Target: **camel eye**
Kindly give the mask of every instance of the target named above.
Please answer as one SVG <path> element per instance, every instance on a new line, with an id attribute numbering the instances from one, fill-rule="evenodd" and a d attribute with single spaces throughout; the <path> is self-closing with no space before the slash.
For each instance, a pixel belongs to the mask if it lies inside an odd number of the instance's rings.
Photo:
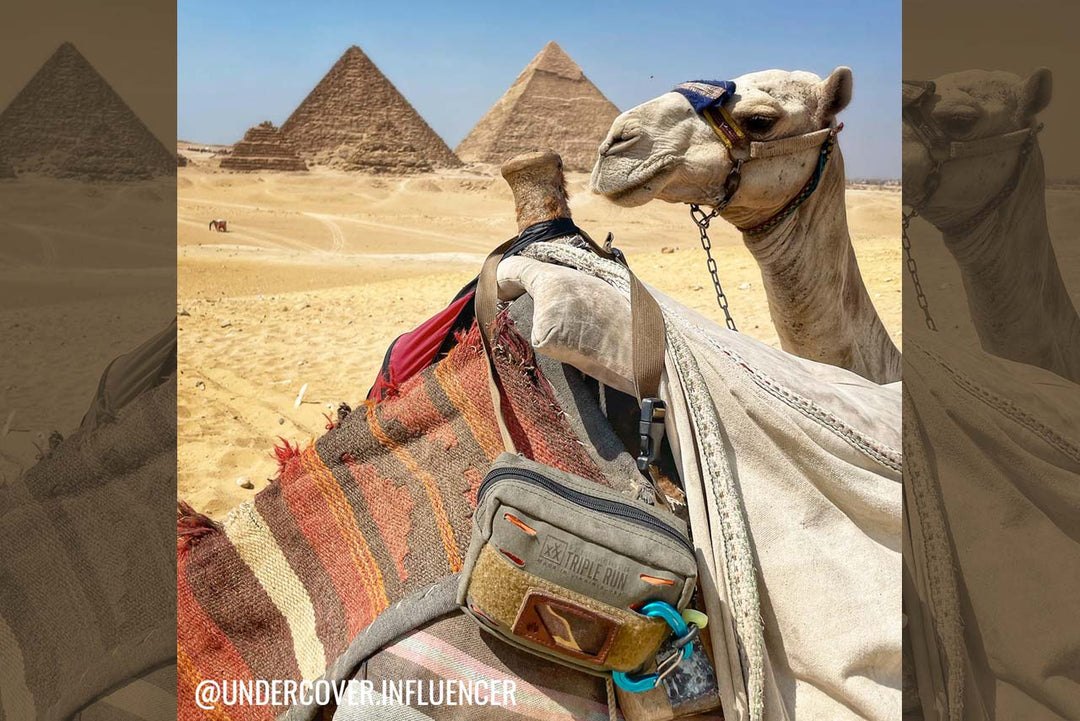
<path id="1" fill-rule="evenodd" d="M 776 123 L 778 118 L 772 116 L 760 115 L 754 115 L 745 119 L 743 123 L 746 130 L 751 134 L 760 135 L 768 133 Z"/>
<path id="2" fill-rule="evenodd" d="M 943 129 L 947 135 L 953 138 L 962 138 L 970 134 L 978 121 L 978 117 L 970 115 L 953 115 L 943 118 L 942 123 Z"/>

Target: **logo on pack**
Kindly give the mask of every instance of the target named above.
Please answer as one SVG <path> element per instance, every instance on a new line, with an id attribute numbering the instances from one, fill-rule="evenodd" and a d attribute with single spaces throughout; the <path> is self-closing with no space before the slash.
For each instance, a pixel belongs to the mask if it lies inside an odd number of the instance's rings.
<path id="1" fill-rule="evenodd" d="M 623 590 L 629 574 L 626 569 L 604 563 L 602 559 L 588 554 L 588 549 L 579 546 L 571 547 L 567 541 L 554 535 L 549 532 L 544 539 L 541 548 L 539 560 L 550 566 L 561 570 L 591 585 L 604 587 L 617 592 Z"/>
<path id="2" fill-rule="evenodd" d="M 558 566 L 561 566 L 565 558 L 567 547 L 567 543 L 548 534 L 541 551 L 541 557 L 545 560 L 550 562 Z"/>

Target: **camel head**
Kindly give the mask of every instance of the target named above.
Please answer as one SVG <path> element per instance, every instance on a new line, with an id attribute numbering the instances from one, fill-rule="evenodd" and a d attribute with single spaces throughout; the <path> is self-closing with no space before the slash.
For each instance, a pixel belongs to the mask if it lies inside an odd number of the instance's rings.
<path id="1" fill-rule="evenodd" d="M 721 196 L 734 161 L 726 146 L 684 95 L 673 91 L 626 111 L 616 119 L 601 146 L 591 179 L 592 190 L 623 206 L 637 206 L 656 198 L 669 202 L 711 205 Z M 810 72 L 773 70 L 751 73 L 734 79 L 735 93 L 724 100 L 723 106 L 751 141 L 764 142 L 801 135 L 828 128 L 851 99 L 853 82 L 850 68 L 839 67 L 824 80 Z M 741 182 L 723 216 L 738 225 L 751 225 L 770 216 L 796 195 L 814 170 L 821 147 L 808 147 L 797 151 L 753 160 L 743 165 Z"/>
<path id="2" fill-rule="evenodd" d="M 904 204 L 919 208 L 922 215 L 933 224 L 954 226 L 976 216 L 1009 184 L 1018 164 L 1028 132 L 1036 124 L 1036 115 L 1048 105 L 1052 92 L 1052 77 L 1049 70 L 1041 68 L 1024 79 L 1008 72 L 972 70 L 944 75 L 920 88 L 905 84 L 903 147 Z"/>

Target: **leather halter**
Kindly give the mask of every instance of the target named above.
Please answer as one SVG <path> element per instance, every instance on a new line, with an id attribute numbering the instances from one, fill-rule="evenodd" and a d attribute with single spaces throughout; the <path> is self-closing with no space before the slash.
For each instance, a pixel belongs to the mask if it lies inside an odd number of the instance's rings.
<path id="1" fill-rule="evenodd" d="M 772 230 L 807 200 L 817 188 L 831 154 L 835 147 L 837 134 L 843 129 L 843 123 L 816 131 L 769 141 L 751 141 L 726 108 L 719 104 L 705 108 L 701 114 L 727 150 L 732 166 L 723 184 L 723 192 L 712 204 L 715 212 L 720 212 L 730 203 L 740 184 L 743 162 L 787 155 L 818 147 L 819 155 L 814 172 L 797 194 L 775 214 L 763 222 L 751 227 L 739 227 L 740 232 L 752 236 L 762 235 Z"/>
<path id="2" fill-rule="evenodd" d="M 1042 125 L 1034 123 L 1026 128 L 968 141 L 951 141 L 947 134 L 933 119 L 927 102 L 936 92 L 936 85 L 931 81 L 903 81 L 903 121 L 911 129 L 930 155 L 933 165 L 924 185 L 920 204 L 910 204 L 916 212 L 926 206 L 940 185 L 940 174 L 945 163 L 962 159 L 994 154 L 1018 148 L 1021 154 L 1012 174 L 1003 187 L 972 217 L 946 230 L 957 233 L 969 230 L 991 212 L 1014 191 Z"/>
<path id="3" fill-rule="evenodd" d="M 723 108 L 723 99 L 735 93 L 735 84 L 730 81 L 692 81 L 678 86 L 674 89 L 686 97 L 695 111 L 701 115 L 726 149 L 732 165 L 724 181 L 722 193 L 711 203 L 712 211 L 706 214 L 697 203 L 690 203 L 690 215 L 699 231 L 702 246 L 707 256 L 707 265 L 716 291 L 718 304 L 724 314 L 727 326 L 732 331 L 738 330 L 729 310 L 727 298 L 720 283 L 717 265 L 711 251 L 712 245 L 707 232 L 711 220 L 726 208 L 739 188 L 743 162 L 792 154 L 814 148 L 820 148 L 815 170 L 799 192 L 782 207 L 780 211 L 762 223 L 748 228 L 739 228 L 744 234 L 752 237 L 762 235 L 771 231 L 805 202 L 817 188 L 836 143 L 836 136 L 843 128 L 843 123 L 817 131 L 766 142 L 751 141 L 727 109 Z"/>

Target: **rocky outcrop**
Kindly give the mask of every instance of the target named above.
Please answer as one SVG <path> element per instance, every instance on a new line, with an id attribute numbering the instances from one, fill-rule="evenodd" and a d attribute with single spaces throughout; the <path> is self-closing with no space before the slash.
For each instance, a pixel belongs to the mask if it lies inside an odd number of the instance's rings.
<path id="1" fill-rule="evenodd" d="M 304 159 L 316 164 L 351 170 L 392 173 L 424 172 L 438 168 L 455 167 L 461 164 L 443 140 L 437 135 L 393 85 L 357 46 L 349 48 L 281 127 L 286 142 Z"/>
<path id="2" fill-rule="evenodd" d="M 176 173 L 172 154 L 149 130 L 128 106 L 71 43 L 63 43 L 0 115 L 0 153 L 18 173 L 39 173 L 55 177 L 115 181 L 137 180 Z"/>
<path id="3" fill-rule="evenodd" d="M 553 150 L 561 156 L 565 169 L 587 171 L 595 164 L 598 148 L 619 111 L 584 74 L 581 68 L 554 42 L 549 42 L 521 73 L 511 87 L 490 109 L 454 151 L 462 161 L 501 164 L 517 154 L 537 150 Z"/>
<path id="4" fill-rule="evenodd" d="M 285 142 L 280 130 L 267 120 L 247 131 L 243 139 L 234 146 L 231 153 L 220 160 L 220 167 L 224 169 L 244 171 L 307 171 L 307 165 Z"/>

